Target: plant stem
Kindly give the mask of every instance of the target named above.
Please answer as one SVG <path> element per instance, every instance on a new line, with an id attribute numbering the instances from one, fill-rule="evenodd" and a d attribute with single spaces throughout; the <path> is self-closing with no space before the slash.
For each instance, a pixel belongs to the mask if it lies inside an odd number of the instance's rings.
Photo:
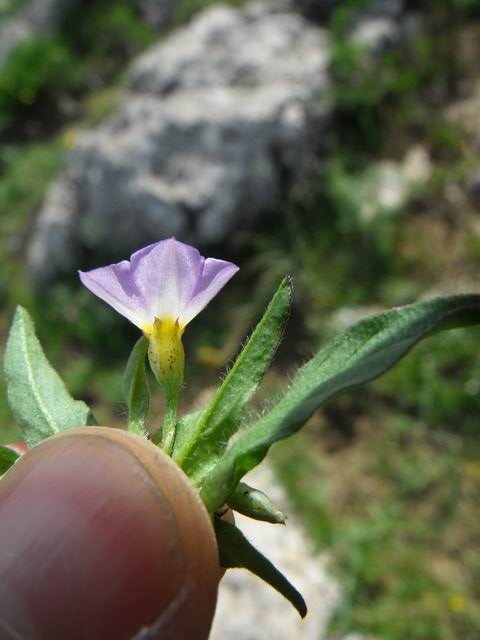
<path id="1" fill-rule="evenodd" d="M 165 388 L 164 399 L 165 397 L 165 410 L 160 445 L 167 455 L 171 455 L 173 447 L 175 436 L 176 419 L 177 411 L 178 391 L 172 391 L 171 389 Z"/>

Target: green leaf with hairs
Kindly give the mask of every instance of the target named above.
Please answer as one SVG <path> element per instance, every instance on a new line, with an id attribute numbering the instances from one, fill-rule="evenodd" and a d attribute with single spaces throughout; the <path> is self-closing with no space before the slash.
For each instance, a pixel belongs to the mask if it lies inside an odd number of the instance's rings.
<path id="1" fill-rule="evenodd" d="M 214 511 L 226 502 L 243 476 L 263 460 L 271 444 L 288 437 L 300 428 L 317 409 L 339 392 L 367 382 L 379 376 L 391 367 L 422 339 L 442 330 L 480 323 L 480 295 L 460 295 L 434 299 L 401 307 L 364 319 L 330 342 L 312 359 L 299 369 L 290 386 L 278 404 L 239 437 L 227 450 L 200 487 L 200 493 L 209 511 Z"/>
<path id="2" fill-rule="evenodd" d="M 145 361 L 148 349 L 148 341 L 146 337 L 142 336 L 137 341 L 132 350 L 125 371 L 123 381 L 124 396 L 128 406 L 128 429 L 133 433 L 140 436 L 144 436 L 146 429 L 145 422 L 148 416 L 150 404 L 150 392 L 145 367 Z"/>
<path id="3" fill-rule="evenodd" d="M 38 340 L 32 319 L 24 308 L 17 306 L 4 355 L 4 366 L 9 404 L 15 417 L 21 426 L 25 443 L 30 447 L 55 434 L 68 429 L 94 424 L 95 421 L 88 407 L 84 402 L 75 400 L 70 396 L 64 383 L 48 361 Z"/>
<path id="4" fill-rule="evenodd" d="M 182 438 L 175 448 L 172 457 L 184 470 L 194 483 L 199 483 L 221 456 L 230 438 L 239 428 L 244 407 L 256 390 L 280 343 L 289 313 L 292 295 L 291 280 L 287 276 L 282 282 L 259 323 L 254 330 L 213 399 L 202 413 L 198 421 L 194 424 L 188 438 Z"/>
<path id="5" fill-rule="evenodd" d="M 306 604 L 302 596 L 280 571 L 251 544 L 237 527 L 216 517 L 215 526 L 221 566 L 225 568 L 243 568 L 252 572 L 270 585 L 288 600 L 295 608 L 303 619 L 307 613 Z"/>

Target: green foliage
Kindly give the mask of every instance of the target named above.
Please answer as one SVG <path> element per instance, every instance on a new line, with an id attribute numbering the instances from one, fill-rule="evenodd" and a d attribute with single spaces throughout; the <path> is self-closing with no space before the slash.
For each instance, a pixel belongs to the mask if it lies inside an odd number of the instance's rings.
<path id="1" fill-rule="evenodd" d="M 218 0 L 178 0 L 175 5 L 174 21 L 178 24 L 181 24 L 191 19 L 198 12 L 214 4 L 219 4 Z M 242 6 L 247 0 L 224 0 L 223 3 L 232 6 Z"/>
<path id="2" fill-rule="evenodd" d="M 227 445 L 229 438 L 240 428 L 242 415 L 245 405 L 255 392 L 280 343 L 289 314 L 292 296 L 292 286 L 289 278 L 284 278 L 260 322 L 255 329 L 211 402 L 204 411 L 188 440 L 174 450 L 173 459 L 180 465 L 193 481 L 201 483 L 202 479 L 221 456 Z"/>
<path id="3" fill-rule="evenodd" d="M 63 31 L 68 39 L 71 47 L 79 57 L 86 57 L 90 69 L 110 74 L 121 70 L 121 65 L 134 55 L 153 42 L 155 35 L 142 19 L 139 10 L 139 3 L 135 0 L 98 0 L 95 2 L 80 4 L 69 13 L 64 21 Z"/>
<path id="4" fill-rule="evenodd" d="M 99 89 L 118 75 L 131 57 L 153 42 L 154 34 L 141 18 L 138 3 L 132 0 L 126 2 L 102 0 L 98 2 L 80 3 L 68 12 L 60 28 L 61 36 L 41 37 L 32 37 L 16 46 L 0 69 L 0 127 L 23 126 L 30 121 L 43 122 L 62 121 L 62 100 L 67 97 L 79 101 L 90 91 L 92 83 Z"/>
<path id="5" fill-rule="evenodd" d="M 313 358 L 298 371 L 289 388 L 280 401 L 265 416 L 243 433 L 227 450 L 216 466 L 211 470 L 201 486 L 200 493 L 209 510 L 216 510 L 226 501 L 244 474 L 260 463 L 273 443 L 288 437 L 298 430 L 318 408 L 340 391 L 368 382 L 388 370 L 419 341 L 436 331 L 480 322 L 480 296 L 469 295 L 441 298 L 402 307 L 361 321 L 329 343 Z"/>
<path id="6" fill-rule="evenodd" d="M 8 447 L 0 446 L 0 476 L 4 474 L 16 461 L 21 455 Z"/>
<path id="7" fill-rule="evenodd" d="M 0 443 L 5 444 L 18 441 L 21 439 L 21 431 L 19 427 L 15 422 L 12 416 L 8 403 L 5 384 L 2 377 L 0 384 Z"/>
<path id="8" fill-rule="evenodd" d="M 474 436 L 478 431 L 478 422 L 477 417 L 480 410 L 480 362 L 478 356 L 478 341 L 476 335 L 468 332 L 454 331 L 447 334 L 430 349 L 422 345 L 407 359 L 402 367 L 393 370 L 375 384 L 373 394 L 377 393 L 390 403 L 395 405 L 397 411 L 423 420 L 427 423 L 458 434 Z"/>
<path id="9" fill-rule="evenodd" d="M 38 206 L 46 191 L 46 187 L 59 170 L 62 164 L 65 149 L 61 141 L 55 138 L 45 143 L 37 143 L 21 146 L 3 145 L 0 151 L 0 233 L 5 238 L 20 234 L 23 230 L 33 209 Z"/>
<path id="10" fill-rule="evenodd" d="M 480 553 L 475 545 L 480 457 L 477 420 L 480 404 L 477 338 L 474 332 L 456 331 L 415 349 L 404 362 L 361 393 L 350 393 L 327 405 L 322 424 L 328 422 L 328 437 L 317 427 L 274 449 L 282 477 L 318 546 L 329 545 L 342 578 L 343 601 L 332 626 L 342 636 L 351 631 L 388 640 L 475 640 L 479 632 Z M 410 302 L 422 292 L 441 285 L 449 267 L 440 247 L 436 267 L 425 254 L 412 261 L 405 238 L 417 215 L 435 222 L 443 217 L 446 205 L 441 189 L 469 178 L 458 166 L 466 138 L 457 125 L 441 114 L 446 101 L 465 97 L 469 81 L 461 67 L 461 52 L 469 46 L 469 33 L 454 35 L 465 16 L 479 16 L 479 0 L 428 0 L 421 8 L 425 29 L 403 47 L 373 60 L 368 51 L 349 42 L 348 30 L 355 12 L 365 1 L 335 3 L 331 32 L 334 116 L 325 139 L 329 159 L 327 169 L 317 181 L 288 201 L 280 223 L 249 239 L 258 248 L 249 266 L 261 284 L 247 293 L 258 299 L 283 273 L 295 273 L 297 294 L 296 325 L 289 340 L 288 359 L 308 351 L 312 335 L 306 340 L 304 322 L 316 339 L 324 339 L 335 326 L 331 312 L 354 305 L 382 307 Z M 60 168 L 65 149 L 56 134 L 63 125 L 60 104 L 76 102 L 74 116 L 90 127 L 112 111 L 126 62 L 153 39 L 133 0 L 99 0 L 77 4 L 61 29 L 62 37 L 30 43 L 16 60 L 15 83 L 30 82 L 30 72 L 39 69 L 34 103 L 24 104 L 19 96 L 0 94 L 0 102 L 14 100 L 2 118 L 15 135 L 32 123 L 47 122 L 49 137 L 36 144 L 2 145 L 0 156 L 0 294 L 4 310 L 20 300 L 34 311 L 40 336 L 52 361 L 59 366 L 71 392 L 96 402 L 95 411 L 102 424 L 115 424 L 116 417 L 105 403 L 116 403 L 121 414 L 122 380 L 118 360 L 136 337 L 135 331 L 75 284 L 74 278 L 54 287 L 36 302 L 26 286 L 21 258 L 26 229 L 48 183 Z M 435 186 L 396 215 L 362 218 L 362 208 L 370 196 L 363 188 L 372 161 L 384 157 L 399 159 L 409 145 L 424 143 L 435 163 Z M 200 317 L 193 333 L 205 335 L 204 344 L 226 349 L 224 315 L 207 316 L 211 325 Z M 212 0 L 179 0 L 175 5 L 177 25 L 210 4 Z M 0 390 L 1 441 L 17 439 L 2 386 Z M 182 449 L 202 415 L 201 411 L 178 421 L 176 445 Z M 469 260 L 457 256 L 455 265 L 473 277 L 478 250 L 475 234 L 469 234 Z M 36 48 L 43 58 L 28 65 L 27 54 Z M 456 220 L 467 212 L 458 210 L 451 213 L 450 229 L 453 234 Z M 373 420 L 373 437 L 358 426 Z M 190 372 L 190 398 L 196 396 L 195 376 Z M 12 0 L 4 6 L 13 11 L 23 0 Z M 441 203 L 431 199 L 434 187 L 440 193 Z M 5 313 L 0 320 L 5 331 L 8 320 Z M 471 20 L 466 31 L 477 27 Z"/>
<path id="11" fill-rule="evenodd" d="M 58 98 L 67 93 L 75 92 L 80 87 L 80 79 L 73 55 L 63 39 L 52 37 L 35 37 L 21 43 L 14 49 L 0 69 L 0 122 L 9 123 L 17 119 L 25 118 L 33 109 L 37 110 L 51 106 L 53 100 Z"/>
<path id="12" fill-rule="evenodd" d="M 424 8 L 425 27 L 417 34 L 402 38 L 402 42 L 379 53 L 372 53 L 367 46 L 360 45 L 351 39 L 351 30 L 360 6 L 370 3 L 353 1 L 343 3 L 333 13 L 330 26 L 331 34 L 331 64 L 333 76 L 332 95 L 334 102 L 334 125 L 331 129 L 330 142 L 335 149 L 358 168 L 374 155 L 388 150 L 390 154 L 403 144 L 406 137 L 430 127 L 432 123 L 432 110 L 429 103 L 438 103 L 439 96 L 449 96 L 461 74 L 457 57 L 450 54 L 460 45 L 458 33 L 458 24 L 466 18 L 468 0 L 453 0 L 448 2 L 430 0 Z"/>
<path id="13" fill-rule="evenodd" d="M 86 404 L 72 399 L 63 382 L 47 360 L 36 336 L 33 323 L 28 313 L 21 307 L 17 307 L 5 353 L 4 364 L 9 403 L 16 418 L 21 425 L 25 442 L 31 447 L 48 437 L 66 429 L 93 424 L 93 419 Z"/>
<path id="14" fill-rule="evenodd" d="M 338 437 L 338 425 L 325 426 L 319 438 L 317 430 L 305 430 L 295 439 L 276 448 L 273 453 L 276 469 L 318 547 L 329 546 L 336 560 L 337 571 L 342 579 L 343 599 L 334 619 L 332 633 L 342 636 L 354 632 L 389 640 L 415 640 L 475 638 L 479 628 L 480 612 L 475 596 L 480 571 L 468 559 L 474 557 L 476 544 L 475 504 L 478 498 L 479 450 L 478 438 L 461 439 L 439 428 L 433 428 L 404 415 L 393 415 L 368 398 L 368 429 L 364 425 L 362 436 L 346 441 L 332 450 L 331 439 Z"/>
<path id="15" fill-rule="evenodd" d="M 222 567 L 231 568 L 246 568 L 269 584 L 286 598 L 295 607 L 302 618 L 307 614 L 307 608 L 303 597 L 279 571 L 273 564 L 269 561 L 256 549 L 252 546 L 238 528 L 231 524 L 220 519 L 216 518 L 214 523 L 220 557 L 220 563 Z"/>
<path id="16" fill-rule="evenodd" d="M 145 422 L 148 416 L 150 404 L 150 394 L 145 367 L 145 359 L 147 355 L 148 347 L 148 341 L 143 335 L 136 343 L 128 360 L 124 376 L 124 396 L 126 400 L 129 412 L 128 417 L 128 429 L 137 435 L 144 436 L 146 431 Z"/>
<path id="17" fill-rule="evenodd" d="M 23 237 L 33 210 L 39 205 L 49 183 L 60 169 L 64 156 L 64 146 L 55 139 L 47 143 L 38 143 L 21 146 L 11 146 L 5 145 L 0 150 L 0 240 L 3 250 L 0 256 L 0 308 L 7 307 L 23 298 L 21 292 L 24 288 L 23 279 L 18 261 L 18 255 L 23 243 Z"/>
<path id="18" fill-rule="evenodd" d="M 4 0 L 3 4 L 0 7 L 0 20 L 7 17 L 11 16 L 18 12 L 25 4 L 27 0 Z"/>

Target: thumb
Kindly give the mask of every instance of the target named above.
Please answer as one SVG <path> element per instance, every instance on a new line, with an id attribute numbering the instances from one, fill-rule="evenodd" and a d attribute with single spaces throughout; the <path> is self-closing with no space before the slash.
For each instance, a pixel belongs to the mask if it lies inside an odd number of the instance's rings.
<path id="1" fill-rule="evenodd" d="M 218 552 L 210 518 L 189 480 L 168 456 L 146 440 L 122 431 L 100 427 L 83 427 L 45 440 L 19 459 L 0 481 L 0 635 L 1 639 L 56 640 L 129 640 L 133 638 L 153 640 L 205 640 L 208 635 L 215 607 L 219 577 Z"/>

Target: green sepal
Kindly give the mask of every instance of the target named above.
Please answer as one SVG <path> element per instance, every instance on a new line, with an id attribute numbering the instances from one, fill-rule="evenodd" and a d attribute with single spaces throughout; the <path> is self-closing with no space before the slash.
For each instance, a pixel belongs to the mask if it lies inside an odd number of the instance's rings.
<path id="1" fill-rule="evenodd" d="M 228 501 L 228 504 L 230 508 L 250 518 L 274 524 L 285 524 L 286 520 L 286 515 L 279 509 L 275 505 L 269 497 L 263 492 L 250 486 L 244 482 L 240 482 L 233 492 Z"/>
<path id="2" fill-rule="evenodd" d="M 19 305 L 16 310 L 5 349 L 4 364 L 8 400 L 13 413 L 22 428 L 24 442 L 30 447 L 55 434 L 73 428 L 95 424 L 95 420 L 88 407 L 84 402 L 74 400 L 68 392 L 64 383 L 48 361 L 35 333 L 34 323 L 26 310 Z"/>
<path id="3" fill-rule="evenodd" d="M 213 399 L 203 412 L 188 438 L 183 439 L 181 446 L 176 445 L 172 458 L 183 468 L 194 484 L 200 484 L 201 480 L 220 457 L 227 445 L 229 438 L 239 429 L 244 406 L 255 392 L 279 345 L 289 314 L 292 296 L 292 286 L 290 278 L 286 277 L 283 280 L 259 323 L 254 330 Z"/>
<path id="4" fill-rule="evenodd" d="M 127 363 L 124 375 L 123 382 L 124 397 L 128 407 L 128 428 L 130 432 L 140 436 L 144 436 L 146 431 L 145 422 L 148 416 L 150 405 L 150 392 L 145 368 L 145 364 L 148 348 L 148 339 L 143 336 L 138 339 L 133 348 Z"/>
<path id="5" fill-rule="evenodd" d="M 227 501 L 243 475 L 260 463 L 273 443 L 288 437 L 300 428 L 317 409 L 338 392 L 368 382 L 385 372 L 399 360 L 420 340 L 442 330 L 480 323 L 480 295 L 461 295 L 435 299 L 397 308 L 361 321 L 350 328 L 343 334 L 336 337 L 298 371 L 289 388 L 277 405 L 239 437 L 230 447 L 209 474 L 200 490 L 203 501 L 209 511 L 214 511 Z"/>
<path id="6" fill-rule="evenodd" d="M 251 544 L 237 527 L 216 517 L 215 519 L 215 529 L 219 551 L 220 565 L 225 568 L 242 568 L 247 569 L 266 582 L 288 600 L 298 612 L 303 619 L 307 613 L 307 606 L 302 596 L 281 572 Z"/>
<path id="7" fill-rule="evenodd" d="M 4 474 L 22 455 L 6 446 L 0 445 L 0 476 Z"/>

